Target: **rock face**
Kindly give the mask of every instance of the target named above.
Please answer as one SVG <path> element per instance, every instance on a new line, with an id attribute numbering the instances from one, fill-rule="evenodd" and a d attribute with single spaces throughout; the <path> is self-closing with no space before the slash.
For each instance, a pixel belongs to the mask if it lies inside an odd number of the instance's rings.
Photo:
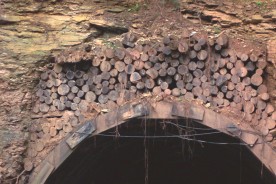
<path id="1" fill-rule="evenodd" d="M 236 30 L 239 34 L 246 33 L 242 36 L 247 39 L 252 39 L 251 36 L 252 34 L 259 39 L 269 40 L 272 34 L 273 37 L 276 29 L 275 26 L 276 15 L 275 8 L 276 2 L 258 2 L 261 4 L 251 1 L 241 1 L 237 2 L 229 1 L 205 0 L 197 1 L 187 0 L 183 0 L 181 6 L 181 11 L 187 19 L 194 23 L 199 23 L 205 25 L 208 32 L 213 32 L 216 34 L 221 31 L 228 30 L 230 29 L 235 32 Z M 212 29 L 207 29 L 210 27 Z"/>
<path id="2" fill-rule="evenodd" d="M 221 22 L 222 26 L 224 27 L 228 27 L 236 25 L 239 25 L 243 22 L 239 19 L 234 17 L 235 16 L 227 15 L 227 14 L 216 11 L 212 11 L 206 10 L 202 12 L 202 19 L 208 19 L 212 21 L 213 22 Z"/>
<path id="3" fill-rule="evenodd" d="M 263 17 L 261 15 L 257 14 L 258 15 L 253 15 L 251 19 L 251 21 L 253 24 L 257 24 L 262 22 L 263 21 Z"/>
<path id="4" fill-rule="evenodd" d="M 120 33 L 124 33 L 128 31 L 128 28 L 123 25 L 117 25 L 112 22 L 109 22 L 104 20 L 96 19 L 97 20 L 93 19 L 95 20 L 90 20 L 89 23 L 93 26 L 91 27 L 95 27 L 101 30 L 103 30 L 113 32 Z"/>
<path id="5" fill-rule="evenodd" d="M 42 67 L 50 60 L 52 56 L 64 49 L 84 43 L 88 43 L 92 41 L 107 30 L 113 29 L 115 33 L 121 33 L 127 31 L 126 27 L 111 20 L 94 22 L 91 17 L 96 15 L 97 6 L 94 4 L 88 4 L 81 0 L 75 1 L 66 0 L 62 2 L 50 1 L 38 1 L 22 0 L 16 1 L 6 0 L 1 2 L 0 13 L 0 93 L 1 93 L 0 102 L 0 183 L 15 183 L 17 174 L 22 171 L 21 165 L 26 147 L 24 145 L 25 140 L 28 139 L 28 128 L 31 122 L 29 114 L 32 104 L 32 90 L 36 84 L 37 72 Z"/>

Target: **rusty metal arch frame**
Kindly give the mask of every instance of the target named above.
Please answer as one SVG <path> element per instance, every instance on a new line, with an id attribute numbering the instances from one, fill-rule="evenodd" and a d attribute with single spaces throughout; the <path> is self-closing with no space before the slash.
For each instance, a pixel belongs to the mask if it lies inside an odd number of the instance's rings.
<path id="1" fill-rule="evenodd" d="M 29 181 L 32 184 L 43 184 L 52 172 L 60 166 L 65 160 L 84 139 L 94 136 L 109 129 L 124 123 L 133 118 L 163 119 L 168 119 L 187 118 L 195 120 L 200 123 L 209 127 L 220 131 L 228 135 L 238 138 L 247 145 L 248 149 L 276 176 L 276 153 L 270 145 L 263 141 L 263 137 L 259 135 L 250 133 L 255 131 L 248 125 L 240 124 L 222 114 L 220 114 L 203 106 L 188 102 L 176 102 L 168 100 L 164 100 L 156 103 L 151 103 L 147 100 L 142 100 L 135 102 L 130 102 L 108 113 L 99 115 L 94 119 L 83 124 L 62 140 L 34 170 L 31 174 Z"/>

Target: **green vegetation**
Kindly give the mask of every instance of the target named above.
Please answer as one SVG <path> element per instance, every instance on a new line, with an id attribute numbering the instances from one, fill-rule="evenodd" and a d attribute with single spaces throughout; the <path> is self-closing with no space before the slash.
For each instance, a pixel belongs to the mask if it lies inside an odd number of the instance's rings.
<path id="1" fill-rule="evenodd" d="M 118 47 L 114 44 L 114 43 L 110 41 L 105 38 L 100 39 L 102 40 L 103 45 L 107 46 L 106 47 L 114 49 Z"/>
<path id="2" fill-rule="evenodd" d="M 178 10 L 179 8 L 180 10 L 180 1 L 178 0 L 167 0 L 168 3 L 171 4 L 174 8 Z"/>
<path id="3" fill-rule="evenodd" d="M 135 3 L 135 4 L 129 7 L 128 11 L 131 12 L 138 12 L 139 11 L 141 7 L 140 3 Z"/>
<path id="4" fill-rule="evenodd" d="M 180 0 L 160 0 L 160 2 L 159 3 L 164 6 L 166 4 L 172 5 L 176 10 L 180 9 Z"/>
<path id="5" fill-rule="evenodd" d="M 215 34 L 219 34 L 221 32 L 221 28 L 218 26 L 213 26 L 213 30 Z"/>
<path id="6" fill-rule="evenodd" d="M 118 47 L 112 42 L 108 41 L 104 41 L 103 44 L 107 46 L 109 48 L 111 48 L 114 49 Z"/>
<path id="7" fill-rule="evenodd" d="M 163 6 L 167 4 L 167 5 L 171 5 L 172 6 L 176 9 L 180 9 L 180 0 L 156 0 L 151 2 L 155 4 L 159 3 L 158 4 L 157 6 Z M 147 5 L 146 1 L 143 1 L 143 4 L 142 2 L 131 4 L 128 9 L 128 12 L 138 12 L 141 8 L 145 8 L 146 10 L 148 7 L 148 3 Z"/>
<path id="8" fill-rule="evenodd" d="M 261 1 L 257 1 L 255 2 L 258 7 L 260 7 L 264 5 L 264 2 Z"/>
<path id="9" fill-rule="evenodd" d="M 255 3 L 260 10 L 262 12 L 266 12 L 267 11 L 269 6 L 271 5 L 269 4 L 272 4 L 274 0 L 270 0 L 268 3 L 268 1 L 264 1 L 258 0 L 259 1 L 255 1 Z"/>
<path id="10" fill-rule="evenodd" d="M 266 4 L 272 4 L 276 2 L 276 0 L 232 0 L 233 2 L 240 3 L 254 3 L 259 7 L 261 7 L 265 5 Z"/>
<path id="11" fill-rule="evenodd" d="M 172 0 L 172 3 L 174 7 L 178 10 L 180 10 L 180 4 L 179 0 Z"/>

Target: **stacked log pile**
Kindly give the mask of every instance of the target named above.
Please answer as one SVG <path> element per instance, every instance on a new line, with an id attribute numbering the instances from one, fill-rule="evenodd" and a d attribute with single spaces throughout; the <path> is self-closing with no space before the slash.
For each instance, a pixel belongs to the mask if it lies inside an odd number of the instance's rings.
<path id="1" fill-rule="evenodd" d="M 37 156 L 42 157 L 48 154 L 48 152 L 46 152 L 51 150 L 51 146 L 55 145 L 57 142 L 63 138 L 69 133 L 79 124 L 79 120 L 74 114 L 72 111 L 67 111 L 63 114 L 62 118 L 42 118 L 34 120 L 31 125 L 29 129 L 30 135 L 30 140 L 27 151 L 27 157 L 24 161 L 24 169 L 27 171 L 31 171 L 38 164 L 35 159 Z M 50 146 L 50 149 L 45 149 Z"/>
<path id="2" fill-rule="evenodd" d="M 182 96 L 188 100 L 197 99 L 201 100 L 204 104 L 209 104 L 213 107 L 228 107 L 236 112 L 243 112 L 244 116 L 244 120 L 250 122 L 251 125 L 259 127 L 263 135 L 268 135 L 269 142 L 276 134 L 275 127 L 276 113 L 273 106 L 269 102 L 269 97 L 266 86 L 263 82 L 264 73 L 267 64 L 264 56 L 253 53 L 249 54 L 236 52 L 229 48 L 229 41 L 227 35 L 222 35 L 214 40 L 203 37 L 178 38 L 173 36 L 169 37 L 164 37 L 161 42 L 142 45 L 136 44 L 124 44 L 125 48 L 105 49 L 99 48 L 96 53 L 95 57 L 90 61 L 86 61 L 85 63 L 60 65 L 56 64 L 53 68 L 41 74 L 41 78 L 39 84 L 39 88 L 36 93 L 39 102 L 34 108 L 34 113 L 47 113 L 50 111 L 61 111 L 68 110 L 73 111 L 77 117 L 83 112 L 87 111 L 89 104 L 94 103 L 104 104 L 108 107 L 115 107 L 144 93 L 150 92 L 155 95 L 163 94 L 170 95 L 177 97 Z M 56 131 L 52 130 L 53 136 Z M 65 130 L 63 125 L 59 125 Z"/>

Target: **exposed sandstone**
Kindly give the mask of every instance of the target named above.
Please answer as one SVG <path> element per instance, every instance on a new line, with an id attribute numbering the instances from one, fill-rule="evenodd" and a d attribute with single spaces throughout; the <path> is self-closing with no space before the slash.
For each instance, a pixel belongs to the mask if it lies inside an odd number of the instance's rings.
<path id="1" fill-rule="evenodd" d="M 261 15 L 257 14 L 258 15 L 253 15 L 251 18 L 251 22 L 255 24 L 261 23 L 263 21 L 263 17 Z"/>
<path id="2" fill-rule="evenodd" d="M 15 1 L 6 0 L 0 8 L 0 70 L 1 78 L 0 93 L 1 91 L 0 105 L 0 183 L 11 182 L 7 179 L 13 178 L 22 171 L 22 167 L 14 167 L 16 163 L 23 163 L 24 151 L 26 148 L 24 144 L 25 140 L 28 139 L 28 127 L 31 122 L 29 112 L 31 108 L 32 98 L 31 94 L 36 82 L 36 74 L 51 58 L 62 50 L 87 42 L 91 42 L 105 31 L 112 29 L 116 34 L 116 30 L 122 31 L 127 31 L 126 27 L 121 27 L 110 18 L 108 23 L 102 22 L 98 22 L 98 26 L 94 26 L 89 22 L 92 20 L 93 12 L 97 7 L 92 4 L 85 4 L 80 1 L 72 3 L 68 1 L 68 5 L 47 1 L 43 2 L 23 1 Z"/>
<path id="3" fill-rule="evenodd" d="M 228 15 L 217 11 L 212 11 L 206 10 L 202 12 L 203 16 L 203 18 L 210 19 L 213 21 L 211 22 L 218 22 L 218 21 L 226 25 L 232 26 L 235 25 L 239 25 L 243 22 L 240 19 L 236 18 L 233 16 Z"/>

